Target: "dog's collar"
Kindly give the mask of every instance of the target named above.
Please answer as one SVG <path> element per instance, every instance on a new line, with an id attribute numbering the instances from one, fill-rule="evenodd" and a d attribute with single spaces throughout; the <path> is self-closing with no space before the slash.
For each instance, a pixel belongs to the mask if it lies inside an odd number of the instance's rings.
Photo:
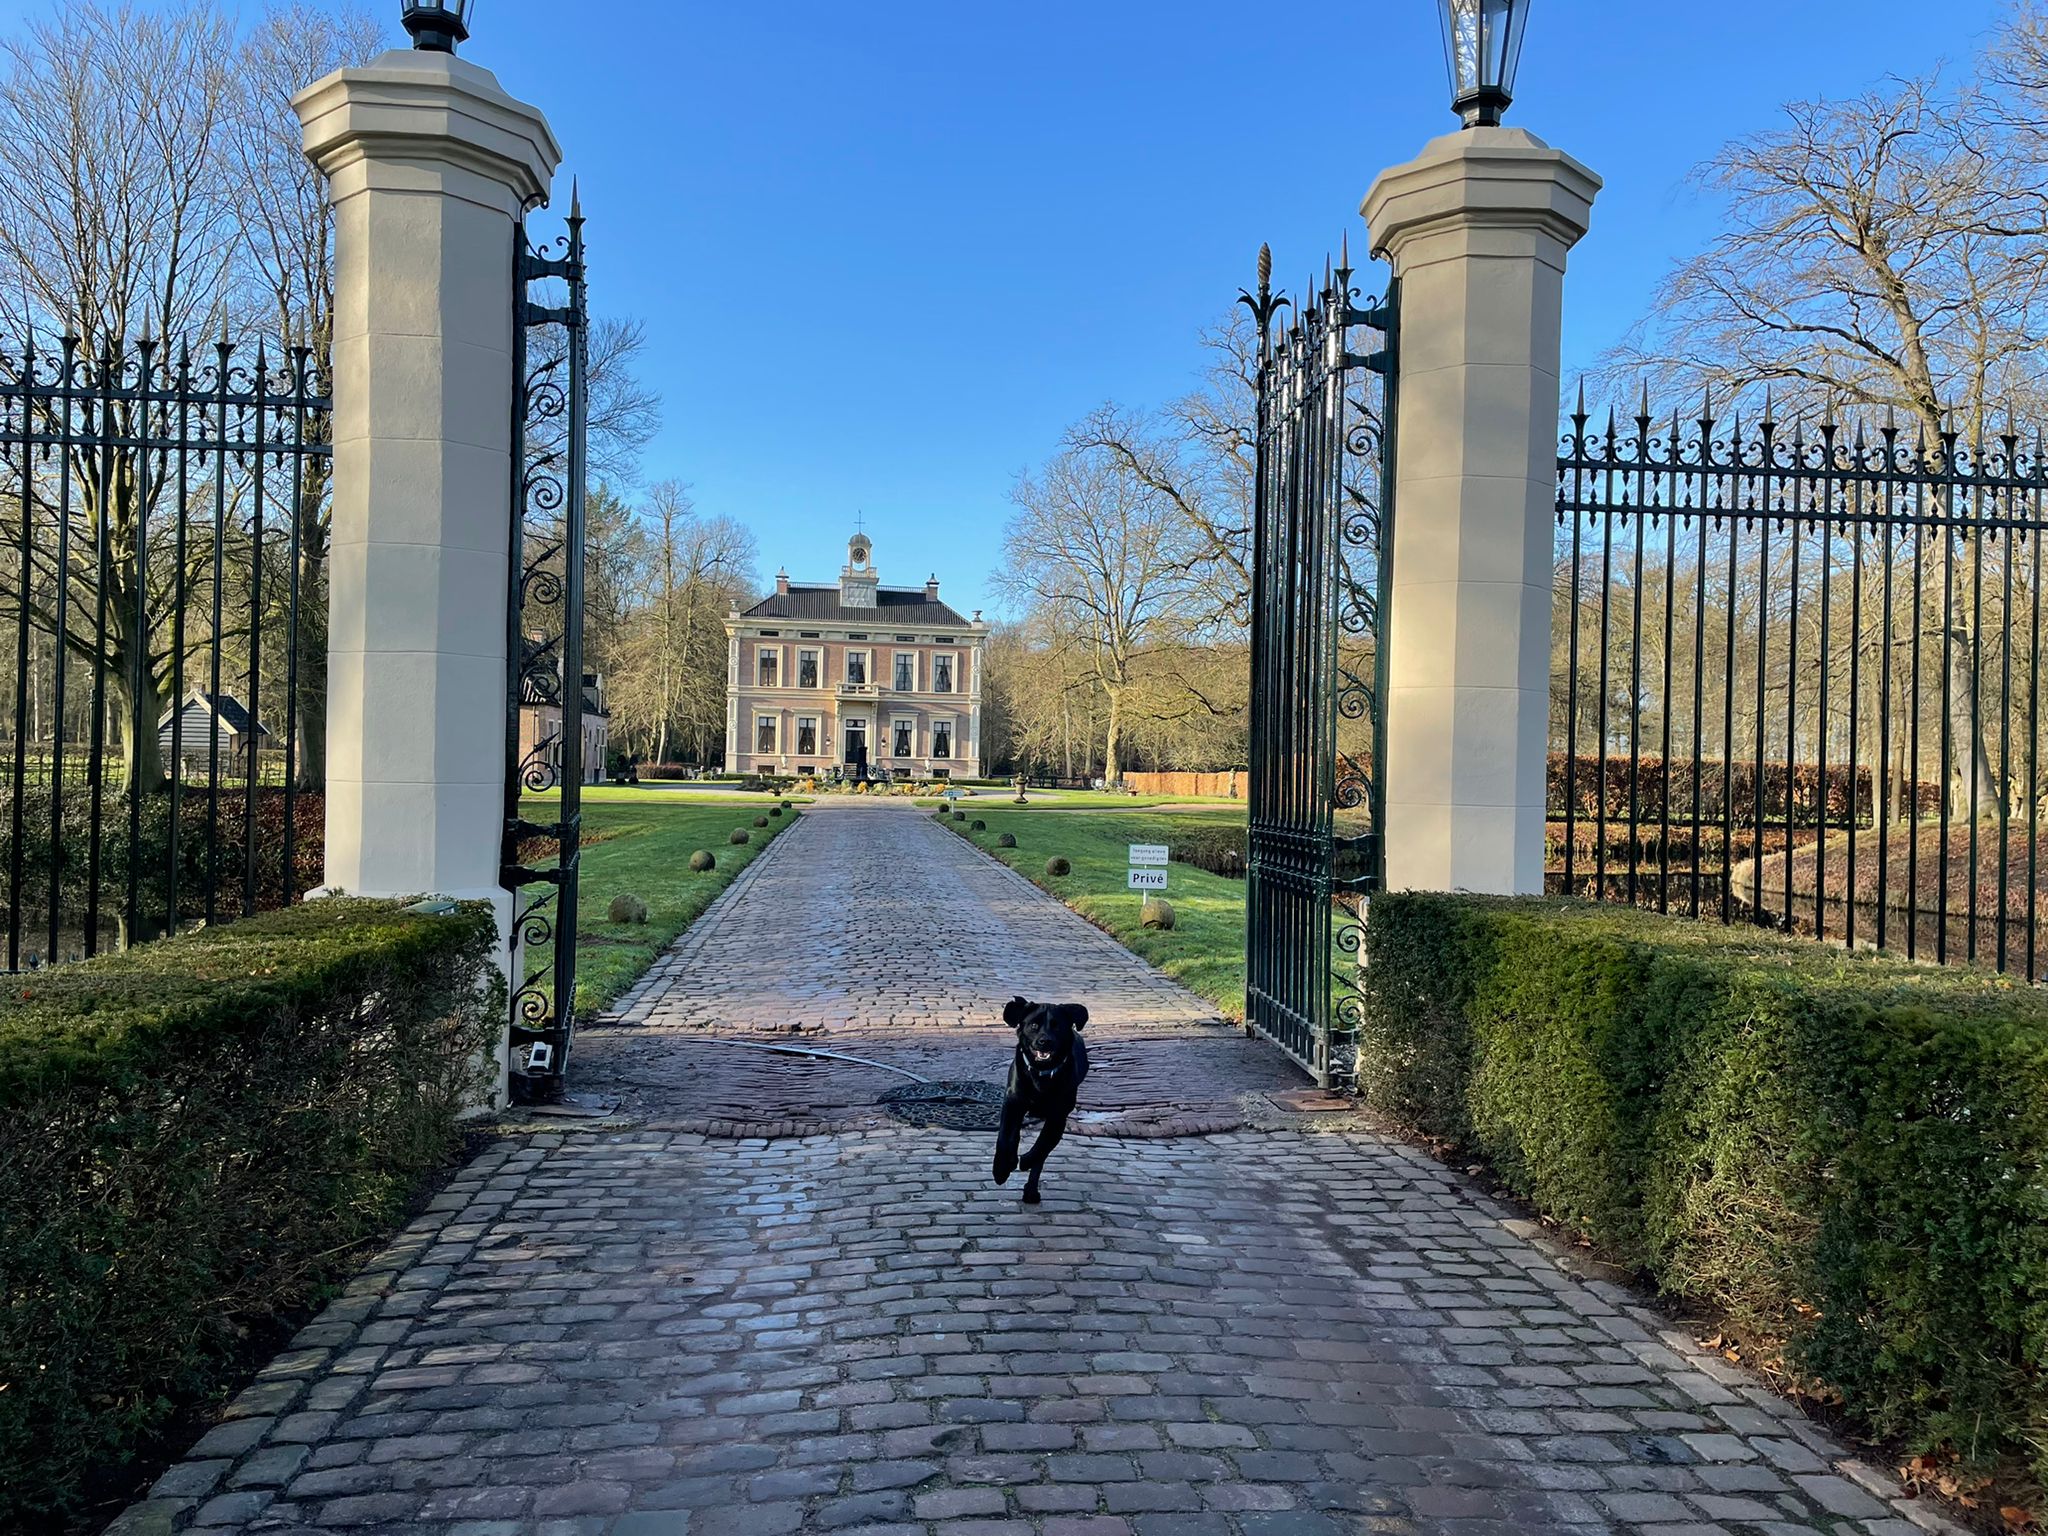
<path id="1" fill-rule="evenodd" d="M 1020 1043 L 1018 1050 L 1018 1057 L 1028 1075 L 1035 1080 L 1042 1081 L 1056 1073 L 1072 1061 L 1072 1048 L 1041 1067 L 1034 1061 L 1029 1051 Z"/>

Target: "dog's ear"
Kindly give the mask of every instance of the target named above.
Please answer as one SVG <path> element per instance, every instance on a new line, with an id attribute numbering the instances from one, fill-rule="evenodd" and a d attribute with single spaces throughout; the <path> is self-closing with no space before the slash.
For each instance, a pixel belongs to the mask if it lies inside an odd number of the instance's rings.
<path id="1" fill-rule="evenodd" d="M 1060 1017 L 1076 1031 L 1080 1031 L 1089 1019 L 1089 1013 L 1085 1006 L 1077 1004 L 1067 1004 L 1060 1007 Z"/>
<path id="2" fill-rule="evenodd" d="M 1020 1025 L 1034 1005 L 1027 999 L 1021 996 L 1017 996 L 1004 1006 L 1002 1016 L 1005 1023 L 1014 1028 Z"/>

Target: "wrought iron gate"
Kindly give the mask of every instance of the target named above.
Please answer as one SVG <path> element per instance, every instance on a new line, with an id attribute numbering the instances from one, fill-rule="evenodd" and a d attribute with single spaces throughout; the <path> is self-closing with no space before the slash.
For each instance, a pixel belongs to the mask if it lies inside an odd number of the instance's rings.
<path id="1" fill-rule="evenodd" d="M 516 1103 L 559 1102 L 574 1024 L 585 700 L 582 636 L 585 536 L 587 304 L 580 204 L 573 200 L 565 237 L 549 246 L 531 245 L 523 222 L 515 232 L 513 488 L 509 574 L 507 778 L 502 882 L 515 894 L 511 966 L 519 981 L 510 999 L 511 1094 Z M 525 797 L 558 793 L 554 821 L 529 821 Z M 566 283 L 566 301 L 556 306 L 541 302 L 540 283 Z"/>
<path id="2" fill-rule="evenodd" d="M 1355 972 L 1363 935 L 1363 902 L 1381 876 L 1384 650 L 1380 642 L 1390 568 L 1395 301 L 1356 304 L 1348 255 L 1297 303 L 1271 290 L 1269 249 L 1261 248 L 1257 292 L 1241 294 L 1258 327 L 1247 943 L 1247 1022 L 1329 1087 L 1349 1083 L 1359 1006 Z"/>

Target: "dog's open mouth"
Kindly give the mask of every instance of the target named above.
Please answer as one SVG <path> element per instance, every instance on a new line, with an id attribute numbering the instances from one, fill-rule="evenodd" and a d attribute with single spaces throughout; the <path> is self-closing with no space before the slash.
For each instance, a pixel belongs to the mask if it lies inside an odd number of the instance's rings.
<path id="1" fill-rule="evenodd" d="M 1042 1064 L 1052 1061 L 1054 1053 L 1049 1050 L 1033 1050 L 1030 1054 L 1035 1062 Z"/>

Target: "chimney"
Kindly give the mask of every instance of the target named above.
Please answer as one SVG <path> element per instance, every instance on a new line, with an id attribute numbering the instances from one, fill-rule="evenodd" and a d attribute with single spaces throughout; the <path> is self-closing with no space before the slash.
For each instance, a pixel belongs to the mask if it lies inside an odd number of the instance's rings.
<path id="1" fill-rule="evenodd" d="M 776 591 L 778 596 L 787 596 L 790 591 L 790 577 L 785 567 L 778 571 L 776 581 Z"/>
<path id="2" fill-rule="evenodd" d="M 939 595 L 939 583 L 935 573 L 929 576 L 925 588 L 926 601 L 937 602 Z"/>

